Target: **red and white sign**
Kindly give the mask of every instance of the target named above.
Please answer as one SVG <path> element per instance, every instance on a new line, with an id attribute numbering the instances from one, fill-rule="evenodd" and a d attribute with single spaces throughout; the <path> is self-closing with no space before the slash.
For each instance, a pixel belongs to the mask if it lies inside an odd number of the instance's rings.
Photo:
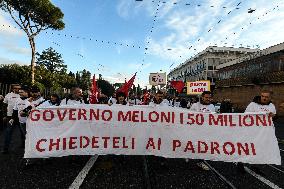
<path id="1" fill-rule="evenodd" d="M 208 80 L 202 80 L 198 81 L 192 82 L 187 82 L 187 94 L 190 95 L 195 94 L 193 95 L 201 94 L 205 91 L 210 91 L 210 81 Z"/>
<path id="2" fill-rule="evenodd" d="M 241 162 L 255 164 L 281 164 L 281 159 L 278 144 L 275 135 L 275 131 L 271 117 L 263 114 L 211 114 L 192 112 L 179 108 L 165 107 L 131 106 L 116 105 L 111 106 L 103 105 L 91 105 L 84 105 L 47 108 L 32 110 L 27 123 L 27 131 L 25 147 L 25 158 L 35 158 L 58 157 L 72 155 L 116 154 L 135 155 L 150 155 L 161 156 L 169 158 L 184 158 L 201 159 L 230 162 Z"/>

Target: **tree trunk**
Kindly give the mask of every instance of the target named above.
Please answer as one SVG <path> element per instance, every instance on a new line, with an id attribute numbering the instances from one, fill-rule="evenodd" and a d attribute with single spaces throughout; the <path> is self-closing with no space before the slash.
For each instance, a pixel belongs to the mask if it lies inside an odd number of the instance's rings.
<path id="1" fill-rule="evenodd" d="M 35 52 L 36 54 L 35 50 L 35 46 L 34 37 L 30 37 L 29 40 L 32 51 L 31 66 L 31 74 L 32 84 L 36 83 L 35 82 Z"/>

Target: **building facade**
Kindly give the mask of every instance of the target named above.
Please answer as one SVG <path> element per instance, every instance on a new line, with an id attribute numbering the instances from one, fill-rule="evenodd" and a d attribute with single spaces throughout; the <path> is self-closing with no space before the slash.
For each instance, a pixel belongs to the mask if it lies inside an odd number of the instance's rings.
<path id="1" fill-rule="evenodd" d="M 280 71 L 284 71 L 284 43 L 279 44 L 259 51 L 253 54 L 248 55 L 228 62 L 220 65 L 216 67 L 218 71 L 218 80 L 224 80 L 234 78 L 246 77 L 253 78 L 263 75 L 267 73 L 271 73 Z"/>
<path id="2" fill-rule="evenodd" d="M 230 61 L 224 64 L 217 66 L 218 72 L 218 79 L 216 82 L 214 93 L 214 99 L 220 102 L 225 99 L 230 98 L 235 108 L 239 110 L 239 112 L 243 112 L 248 104 L 250 103 L 255 96 L 259 94 L 261 90 L 268 90 L 273 92 L 272 101 L 276 107 L 277 113 L 280 116 L 284 116 L 284 110 L 280 108 L 280 104 L 284 102 L 283 96 L 284 92 L 284 43 L 283 43 L 261 50 L 256 53 L 252 55 L 243 57 L 235 60 Z"/>
<path id="3" fill-rule="evenodd" d="M 252 54 L 258 51 L 257 49 L 240 48 L 224 47 L 209 46 L 204 50 L 193 57 L 187 60 L 171 71 L 168 75 L 168 81 L 175 80 L 181 80 L 187 82 L 189 81 L 208 80 L 215 82 L 217 78 L 217 69 L 216 71 L 217 66 L 221 65 L 227 62 L 247 55 Z"/>

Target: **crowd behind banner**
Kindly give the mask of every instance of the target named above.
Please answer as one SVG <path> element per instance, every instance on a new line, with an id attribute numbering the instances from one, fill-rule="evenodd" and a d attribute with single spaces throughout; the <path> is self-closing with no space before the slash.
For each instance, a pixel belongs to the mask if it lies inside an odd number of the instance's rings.
<path id="1" fill-rule="evenodd" d="M 45 99 L 41 96 L 41 92 L 38 87 L 34 86 L 30 87 L 22 86 L 18 84 L 14 84 L 12 87 L 12 91 L 5 96 L 6 97 L 0 96 L 0 124 L 1 128 L 4 132 L 4 136 L 2 153 L 9 153 L 9 147 L 12 139 L 12 135 L 14 128 L 18 127 L 21 134 L 22 146 L 24 146 L 25 135 L 26 131 L 25 126 L 30 110 L 39 107 L 43 107 L 67 105 L 89 104 L 91 95 L 94 99 L 94 95 L 90 90 L 87 95 L 83 95 L 82 90 L 78 87 L 71 88 L 71 93 L 61 98 L 57 94 L 53 94 Z M 234 112 L 234 109 L 230 99 L 226 99 L 218 103 L 213 101 L 213 94 L 209 91 L 204 91 L 200 97 L 183 97 L 180 95 L 170 95 L 165 91 L 160 90 L 155 93 L 145 90 L 142 95 L 134 94 L 130 94 L 120 91 L 115 93 L 109 97 L 102 93 L 100 89 L 97 89 L 95 96 L 97 104 L 104 104 L 113 105 L 117 104 L 128 105 L 168 106 L 185 109 L 184 111 L 208 112 L 223 113 L 230 113 Z M 245 112 L 251 112 L 266 113 L 275 118 L 276 116 L 276 111 L 275 107 L 271 101 L 271 91 L 263 91 L 259 94 L 258 94 L 248 106 Z"/>

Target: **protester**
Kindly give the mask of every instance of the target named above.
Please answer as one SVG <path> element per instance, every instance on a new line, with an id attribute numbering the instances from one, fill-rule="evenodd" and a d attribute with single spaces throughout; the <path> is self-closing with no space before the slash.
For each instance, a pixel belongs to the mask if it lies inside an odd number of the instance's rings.
<path id="1" fill-rule="evenodd" d="M 196 98 L 192 98 L 188 101 L 187 106 L 188 109 L 191 108 L 192 104 L 196 103 L 197 102 Z"/>
<path id="2" fill-rule="evenodd" d="M 143 99 L 142 105 L 149 105 L 149 104 L 151 101 L 151 96 L 149 92 L 147 90 L 146 92 L 145 90 L 144 95 L 142 95 L 142 101 Z"/>
<path id="3" fill-rule="evenodd" d="M 75 87 L 71 89 L 71 94 L 66 98 L 61 101 L 60 105 L 73 105 L 84 104 L 82 92 L 82 89 L 78 87 Z"/>
<path id="4" fill-rule="evenodd" d="M 175 96 L 172 100 L 171 102 L 171 106 L 174 107 L 180 107 L 180 100 L 179 96 Z"/>
<path id="5" fill-rule="evenodd" d="M 189 111 L 198 112 L 211 113 L 215 112 L 215 108 L 213 104 L 211 103 L 212 101 L 212 93 L 209 91 L 204 91 L 201 96 L 201 101 L 199 102 L 194 103 L 189 110 Z M 208 171 L 209 169 L 209 168 L 203 161 L 199 161 L 197 164 L 197 166 L 201 167 L 204 170 Z M 188 159 L 185 160 L 188 161 Z"/>
<path id="6" fill-rule="evenodd" d="M 167 99 L 164 99 L 164 93 L 160 90 L 158 90 L 154 97 L 152 102 L 149 103 L 149 106 L 169 106 L 170 104 Z"/>
<path id="7" fill-rule="evenodd" d="M 99 98 L 98 99 L 98 103 L 101 104 L 108 104 L 109 100 L 109 98 L 105 95 L 101 93 Z"/>
<path id="8" fill-rule="evenodd" d="M 43 97 L 41 97 L 41 93 L 39 88 L 36 86 L 32 86 L 30 89 L 30 98 L 27 100 L 31 103 L 28 105 L 32 108 L 35 108 L 36 107 L 45 101 Z"/>
<path id="9" fill-rule="evenodd" d="M 20 98 L 19 91 L 20 87 L 21 88 L 19 84 L 13 84 L 11 85 L 12 87 L 12 92 L 8 93 L 5 97 L 3 102 L 6 104 L 7 108 L 7 114 L 6 118 L 4 118 L 6 122 L 7 123 L 8 123 L 12 116 L 13 110 L 13 108 L 18 98 Z"/>
<path id="10" fill-rule="evenodd" d="M 132 94 L 131 94 L 128 101 L 129 105 L 140 105 L 142 103 L 138 97 L 136 95 Z"/>
<path id="11" fill-rule="evenodd" d="M 226 99 L 222 101 L 220 107 L 220 113 L 232 113 L 232 104 L 230 99 Z"/>
<path id="12" fill-rule="evenodd" d="M 256 112 L 269 114 L 270 116 L 275 117 L 276 113 L 276 109 L 274 105 L 271 101 L 271 92 L 266 90 L 263 90 L 260 95 L 260 99 L 259 97 L 257 98 L 255 97 L 254 101 L 250 103 L 247 107 L 245 111 L 245 113 Z"/>
<path id="13" fill-rule="evenodd" d="M 181 98 L 180 103 L 180 107 L 183 108 L 187 108 L 187 104 L 188 104 L 187 100 L 185 98 Z"/>
<path id="14" fill-rule="evenodd" d="M 57 94 L 53 94 L 50 96 L 50 100 L 46 100 L 42 102 L 42 103 L 37 106 L 39 107 L 44 107 L 55 106 L 59 106 L 61 102 L 60 98 Z"/>
<path id="15" fill-rule="evenodd" d="M 117 102 L 116 97 L 116 93 L 112 93 L 114 94 L 109 98 L 108 103 L 108 104 L 112 103 L 110 104 L 116 104 L 116 100 Z"/>
<path id="16" fill-rule="evenodd" d="M 261 90 L 260 96 L 255 96 L 253 100 L 247 107 L 245 111 L 245 113 L 258 113 L 267 114 L 273 118 L 276 116 L 276 110 L 274 105 L 271 101 L 271 92 L 267 90 L 263 90 L 262 92 Z M 245 173 L 244 167 L 243 163 L 237 163 L 237 168 L 239 172 L 244 173 Z M 257 174 L 264 175 L 264 174 L 259 168 L 252 166 L 251 169 L 253 169 Z"/>
<path id="17" fill-rule="evenodd" d="M 215 108 L 213 104 L 211 103 L 212 101 L 212 93 L 209 91 L 204 91 L 201 96 L 201 101 L 199 102 L 197 102 L 193 104 L 192 105 L 190 109 L 190 111 L 209 113 L 215 112 Z"/>
<path id="18" fill-rule="evenodd" d="M 124 92 L 118 92 L 116 95 L 116 104 L 124 105 L 128 105 L 127 101 L 126 100 L 126 96 Z"/>
<path id="19" fill-rule="evenodd" d="M 19 97 L 17 100 L 14 106 L 12 116 L 8 123 L 7 127 L 5 131 L 4 138 L 4 142 L 3 149 L 2 153 L 4 154 L 8 153 L 8 150 L 10 145 L 13 132 L 15 127 L 18 126 L 20 131 L 21 137 L 21 144 L 22 148 L 24 146 L 26 130 L 26 122 L 28 114 L 22 111 L 26 110 L 25 109 L 30 103 L 28 102 L 28 98 L 29 92 L 27 88 L 23 88 L 19 90 L 20 99 Z"/>

